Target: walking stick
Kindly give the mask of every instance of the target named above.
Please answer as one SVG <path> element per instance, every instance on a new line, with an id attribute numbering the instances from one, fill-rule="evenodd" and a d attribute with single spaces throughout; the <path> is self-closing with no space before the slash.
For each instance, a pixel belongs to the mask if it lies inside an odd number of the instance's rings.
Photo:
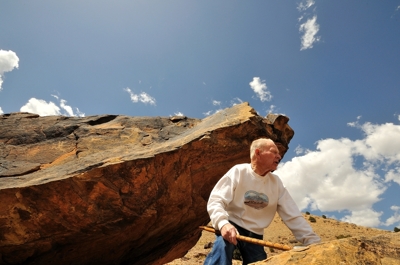
<path id="1" fill-rule="evenodd" d="M 278 249 L 280 250 L 287 251 L 292 249 L 292 247 L 286 245 L 275 243 L 273 243 L 266 241 L 253 238 L 240 235 L 236 235 L 236 237 L 237 239 L 242 241 L 259 245 L 272 248 Z M 220 231 L 216 230 L 212 227 L 208 226 L 200 226 L 199 228 L 209 232 L 216 233 L 214 234 L 220 235 Z"/>

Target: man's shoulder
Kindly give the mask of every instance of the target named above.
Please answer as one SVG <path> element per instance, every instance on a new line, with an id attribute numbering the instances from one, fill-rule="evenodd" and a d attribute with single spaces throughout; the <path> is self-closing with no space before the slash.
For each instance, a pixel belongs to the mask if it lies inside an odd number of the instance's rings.
<path id="1" fill-rule="evenodd" d="M 282 181 L 278 175 L 271 172 L 268 173 L 270 178 L 273 179 L 278 182 L 282 183 Z"/>
<path id="2" fill-rule="evenodd" d="M 231 168 L 233 169 L 238 169 L 240 170 L 247 169 L 251 168 L 249 163 L 243 163 L 239 164 L 236 164 L 236 165 Z"/>
<path id="3" fill-rule="evenodd" d="M 244 172 L 248 172 L 251 167 L 249 163 L 240 163 L 242 164 L 237 164 L 230 168 L 230 169 L 227 173 L 228 175 L 232 175 L 242 174 Z"/>

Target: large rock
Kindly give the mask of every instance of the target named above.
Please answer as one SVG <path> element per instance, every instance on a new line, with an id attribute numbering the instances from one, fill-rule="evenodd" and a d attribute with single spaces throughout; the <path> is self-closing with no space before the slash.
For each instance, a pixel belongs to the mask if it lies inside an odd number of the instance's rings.
<path id="1" fill-rule="evenodd" d="M 400 264 L 400 233 L 386 233 L 381 235 L 372 237 L 367 237 L 359 236 L 326 242 L 310 246 L 309 248 L 302 251 L 291 250 L 269 258 L 267 260 L 254 263 L 251 264 L 256 265 L 282 265 L 313 264 L 336 265 L 357 264 L 380 265 L 396 265 Z"/>
<path id="2" fill-rule="evenodd" d="M 288 118 L 280 115 L 270 115 L 266 118 L 260 117 L 246 102 L 217 113 L 202 120 L 183 117 L 133 117 L 113 115 L 92 116 L 83 118 L 55 116 L 43 117 L 28 113 L 13 113 L 0 116 L 0 264 L 162 264 L 183 256 L 198 240 L 201 232 L 197 227 L 207 224 L 209 219 L 206 209 L 206 203 L 211 190 L 220 177 L 235 163 L 249 162 L 249 146 L 252 140 L 261 137 L 267 137 L 275 140 L 283 157 L 294 134 L 288 123 Z"/>

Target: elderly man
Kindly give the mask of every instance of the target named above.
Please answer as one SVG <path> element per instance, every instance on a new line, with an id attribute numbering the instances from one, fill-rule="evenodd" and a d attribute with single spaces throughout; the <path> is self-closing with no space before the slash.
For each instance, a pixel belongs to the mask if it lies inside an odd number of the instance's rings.
<path id="1" fill-rule="evenodd" d="M 257 139 L 251 144 L 250 151 L 251 164 L 240 164 L 232 167 L 218 182 L 212 191 L 207 205 L 207 209 L 214 228 L 220 230 L 221 234 L 217 237 L 212 250 L 207 257 L 204 263 L 205 265 L 218 264 L 232 264 L 233 251 L 237 245 L 243 258 L 243 264 L 246 264 L 266 259 L 267 255 L 262 246 L 236 240 L 236 234 L 263 240 L 264 229 L 268 227 L 277 212 L 285 223 L 290 229 L 298 241 L 306 245 L 320 242 L 320 238 L 315 234 L 309 224 L 304 218 L 295 203 L 277 175 L 270 173 L 276 170 L 281 159 L 278 148 L 271 139 Z"/>

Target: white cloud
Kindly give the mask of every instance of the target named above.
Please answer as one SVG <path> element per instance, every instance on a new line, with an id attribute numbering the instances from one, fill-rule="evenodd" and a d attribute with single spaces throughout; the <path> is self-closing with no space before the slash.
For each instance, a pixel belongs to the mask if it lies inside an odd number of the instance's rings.
<path id="1" fill-rule="evenodd" d="M 306 0 L 304 1 L 299 3 L 298 7 L 297 8 L 300 12 L 301 10 L 301 12 L 306 10 L 315 4 L 315 1 L 311 0 Z"/>
<path id="2" fill-rule="evenodd" d="M 397 223 L 399 226 L 400 224 L 400 206 L 393 205 L 392 207 L 391 205 L 391 210 L 395 211 L 394 212 L 394 214 L 386 220 L 385 224 L 386 226 L 390 226 Z"/>
<path id="3" fill-rule="evenodd" d="M 391 205 L 391 210 L 396 211 L 396 212 L 400 211 L 400 206 L 393 205 L 392 207 Z"/>
<path id="4" fill-rule="evenodd" d="M 77 110 L 77 114 L 75 114 L 70 106 L 66 105 L 66 101 L 62 99 L 60 101 L 60 107 L 55 104 L 55 103 L 50 101 L 48 103 L 44 100 L 33 98 L 31 98 L 25 105 L 20 108 L 21 113 L 22 112 L 26 112 L 38 114 L 38 115 L 43 116 L 59 115 L 68 116 L 77 116 L 81 117 L 85 116 L 85 114 L 80 112 L 78 108 Z M 58 99 L 58 97 L 53 95 L 55 97 Z M 63 113 L 62 110 L 66 110 Z"/>
<path id="5" fill-rule="evenodd" d="M 212 103 L 214 106 L 220 106 L 221 105 L 221 101 L 213 100 Z"/>
<path id="6" fill-rule="evenodd" d="M 216 110 L 212 110 L 205 112 L 203 112 L 204 117 L 205 116 L 209 116 L 212 115 L 221 111 L 224 111 L 222 110 L 224 109 L 220 108 Z"/>
<path id="7" fill-rule="evenodd" d="M 315 0 L 303 0 L 297 7 L 298 11 L 303 13 L 298 20 L 299 22 L 308 17 L 306 21 L 300 25 L 299 30 L 302 34 L 301 39 L 301 46 L 300 50 L 304 50 L 312 48 L 315 43 L 320 41 L 320 36 L 317 36 L 318 31 L 320 26 L 317 22 L 316 7 L 312 12 L 307 14 L 306 11 L 314 5 L 315 5 Z M 311 14 L 314 14 L 312 18 L 309 18 Z"/>
<path id="8" fill-rule="evenodd" d="M 179 112 L 173 114 L 176 116 L 185 116 L 183 113 Z"/>
<path id="9" fill-rule="evenodd" d="M 400 153 L 397 151 L 400 150 L 400 141 L 396 140 L 400 138 L 400 126 L 389 123 L 378 125 L 372 124 L 368 122 L 359 126 L 357 122 L 354 126 L 359 128 L 364 131 L 365 139 L 355 142 L 356 152 L 363 155 L 369 160 L 375 162 L 388 163 L 386 164 L 391 165 L 395 163 L 399 163 L 400 159 Z"/>
<path id="10" fill-rule="evenodd" d="M 204 112 L 203 115 L 206 116 L 207 116 L 211 115 L 213 111 L 211 109 L 210 111 Z"/>
<path id="11" fill-rule="evenodd" d="M 68 115 L 66 116 L 76 116 L 73 111 L 71 106 L 66 105 L 67 101 L 63 99 L 61 99 L 60 102 L 60 107 L 65 110 Z M 77 112 L 80 113 L 78 108 L 77 111 Z M 82 115 L 78 114 L 78 116 L 80 116 Z"/>
<path id="12" fill-rule="evenodd" d="M 240 98 L 236 97 L 237 98 L 232 99 L 230 103 L 231 103 L 232 106 L 236 106 L 235 105 L 243 103 L 243 102 Z"/>
<path id="13" fill-rule="evenodd" d="M 276 106 L 274 105 L 270 105 L 270 107 L 268 111 L 267 110 L 267 114 L 274 113 L 276 109 Z"/>
<path id="14" fill-rule="evenodd" d="M 0 108 L 0 115 L 4 113 L 1 107 Z"/>
<path id="15" fill-rule="evenodd" d="M 392 181 L 400 185 L 400 167 L 394 167 L 396 168 L 389 169 L 385 176 L 385 182 L 389 182 Z"/>
<path id="16" fill-rule="evenodd" d="M 155 98 L 151 97 L 151 96 L 144 92 L 143 92 L 138 95 L 133 93 L 130 88 L 126 88 L 123 90 L 127 92 L 130 94 L 130 98 L 133 103 L 141 102 L 147 104 L 147 103 L 152 105 L 156 105 L 156 101 Z"/>
<path id="17" fill-rule="evenodd" d="M 2 86 L 4 75 L 5 72 L 9 72 L 13 70 L 14 68 L 18 68 L 19 66 L 19 59 L 15 52 L 11 51 L 12 50 L 7 51 L 3 50 L 0 50 L 0 91 L 2 90 Z"/>
<path id="18" fill-rule="evenodd" d="M 313 18 L 309 19 L 304 23 L 300 25 L 299 31 L 305 34 L 301 37 L 301 46 L 300 50 L 302 50 L 309 49 L 313 47 L 314 43 L 320 41 L 320 37 L 315 35 L 317 34 L 319 30 L 319 26 L 316 21 L 318 16 L 314 15 Z"/>
<path id="19" fill-rule="evenodd" d="M 32 98 L 19 110 L 22 112 L 27 112 L 39 114 L 41 116 L 60 115 L 60 108 L 54 103 L 50 101 L 48 104 L 45 100 L 44 100 L 33 98 Z"/>
<path id="20" fill-rule="evenodd" d="M 382 214 L 382 212 L 376 212 L 371 209 L 364 209 L 366 210 L 353 211 L 352 210 L 351 215 L 347 215 L 342 218 L 341 221 L 352 223 L 368 227 L 375 227 L 381 224 L 379 219 Z"/>
<path id="21" fill-rule="evenodd" d="M 308 208 L 316 210 L 332 212 L 337 211 L 349 211 L 343 220 L 365 226 L 376 226 L 380 224 L 379 219 L 382 213 L 374 210 L 373 205 L 381 200 L 381 196 L 393 182 L 400 184 L 400 155 L 398 151 L 400 147 L 400 126 L 389 123 L 378 125 L 367 123 L 355 126 L 363 131 L 365 138 L 353 141 L 347 138 L 335 139 L 324 139 L 317 142 L 316 151 L 306 150 L 298 146 L 295 151 L 300 155 L 281 165 L 276 172 L 280 176 L 301 210 Z"/>
<path id="22" fill-rule="evenodd" d="M 299 155 L 304 154 L 308 151 L 306 150 L 302 147 L 300 145 L 296 147 L 294 151 L 295 151 L 296 155 Z"/>
<path id="23" fill-rule="evenodd" d="M 270 91 L 269 92 L 266 83 L 265 85 L 265 80 L 261 81 L 259 77 L 253 77 L 253 81 L 249 83 L 249 84 L 252 89 L 260 99 L 262 102 L 266 101 L 270 101 L 272 98 Z"/>

